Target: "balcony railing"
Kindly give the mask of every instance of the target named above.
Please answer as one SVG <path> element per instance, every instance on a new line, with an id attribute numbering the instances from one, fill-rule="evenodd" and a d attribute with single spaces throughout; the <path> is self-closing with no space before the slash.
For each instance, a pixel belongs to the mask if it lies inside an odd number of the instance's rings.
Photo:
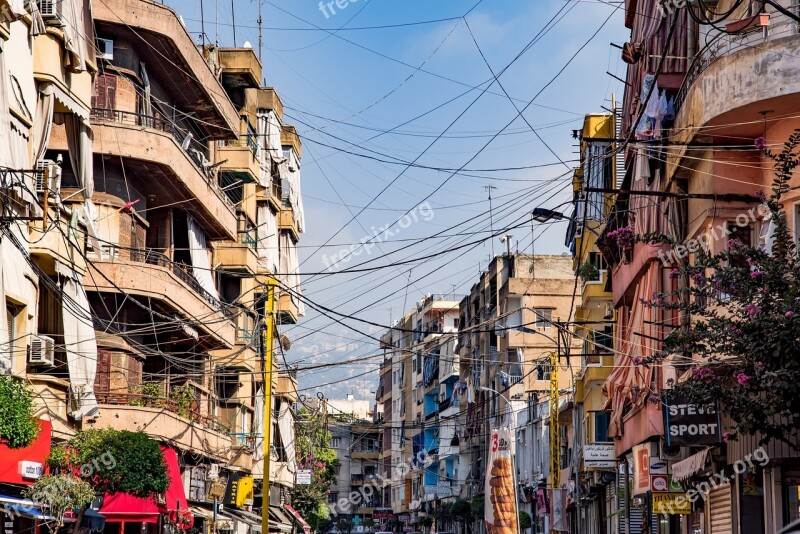
<path id="1" fill-rule="evenodd" d="M 200 411 L 200 403 L 202 399 L 194 402 L 187 406 L 183 403 L 167 397 L 157 396 L 141 393 L 134 393 L 130 392 L 120 393 L 97 393 L 98 403 L 102 405 L 121 406 L 136 406 L 163 409 L 191 422 L 201 424 L 213 430 L 228 433 L 228 429 L 212 416 L 202 415 Z"/>
<path id="2" fill-rule="evenodd" d="M 141 248 L 139 249 L 132 249 L 130 255 L 131 261 L 168 268 L 175 276 L 188 285 L 215 309 L 229 315 L 228 309 L 223 306 L 222 302 L 203 288 L 190 271 L 192 267 L 186 265 L 174 262 L 161 252 L 151 249 Z"/>
<path id="3" fill-rule="evenodd" d="M 137 126 L 159 130 L 170 134 L 187 155 L 197 169 L 205 178 L 208 185 L 217 192 L 219 197 L 230 206 L 234 207 L 232 203 L 220 188 L 216 180 L 216 175 L 208 158 L 208 148 L 203 144 L 188 137 L 190 134 L 177 126 L 174 122 L 159 116 L 154 116 L 120 110 L 103 108 L 93 108 L 91 113 L 90 120 L 95 121 L 104 121 Z"/>
<path id="4" fill-rule="evenodd" d="M 245 147 L 249 148 L 254 158 L 258 158 L 259 147 L 254 135 L 245 135 L 237 139 L 219 140 L 219 147 Z"/>

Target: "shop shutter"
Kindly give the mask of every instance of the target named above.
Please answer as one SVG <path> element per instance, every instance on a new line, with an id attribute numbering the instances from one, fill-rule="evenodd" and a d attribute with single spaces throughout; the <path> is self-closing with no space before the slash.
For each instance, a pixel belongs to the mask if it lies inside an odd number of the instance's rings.
<path id="1" fill-rule="evenodd" d="M 97 370 L 94 387 L 95 392 L 99 402 L 106 402 L 110 392 L 111 364 L 111 356 L 109 351 L 105 350 L 98 350 L 97 363 Z"/>
<path id="2" fill-rule="evenodd" d="M 708 495 L 710 526 L 710 534 L 728 534 L 733 531 L 732 524 L 731 491 L 730 485 L 726 485 L 710 491 Z"/>

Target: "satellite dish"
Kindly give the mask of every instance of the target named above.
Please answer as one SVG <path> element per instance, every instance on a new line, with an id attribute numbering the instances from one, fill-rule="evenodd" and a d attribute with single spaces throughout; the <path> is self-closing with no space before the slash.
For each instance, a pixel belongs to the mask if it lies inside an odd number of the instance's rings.
<path id="1" fill-rule="evenodd" d="M 253 47 L 252 45 L 249 41 L 245 41 L 243 45 L 243 48 L 250 49 L 254 48 Z"/>

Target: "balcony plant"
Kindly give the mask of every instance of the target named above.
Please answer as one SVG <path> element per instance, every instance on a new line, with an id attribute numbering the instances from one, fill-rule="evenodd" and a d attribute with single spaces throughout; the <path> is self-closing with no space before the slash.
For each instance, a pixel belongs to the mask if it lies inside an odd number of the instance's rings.
<path id="1" fill-rule="evenodd" d="M 153 382 L 146 382 L 128 389 L 132 395 L 129 400 L 128 404 L 132 406 L 152 407 L 157 408 L 163 407 L 164 401 L 164 393 L 160 384 Z"/>
<path id="2" fill-rule="evenodd" d="M 684 327 L 673 330 L 665 340 L 663 350 L 658 357 L 676 356 L 689 367 L 670 392 L 702 405 L 719 403 L 720 407 L 734 422 L 723 436 L 725 442 L 741 434 L 757 435 L 761 445 L 775 439 L 797 449 L 800 424 L 800 368 L 797 357 L 797 341 L 800 337 L 800 265 L 781 201 L 800 162 L 800 130 L 796 130 L 778 153 L 770 152 L 762 138 L 756 141 L 756 147 L 775 164 L 771 197 L 761 196 L 771 216 L 775 231 L 762 247 L 749 247 L 737 240 L 729 241 L 727 250 L 712 256 L 699 255 L 694 264 L 686 264 L 673 269 L 671 277 L 684 279 L 684 288 L 667 294 L 657 294 L 647 304 L 690 319 Z"/>
<path id="3" fill-rule="evenodd" d="M 191 384 L 186 383 L 180 386 L 173 387 L 170 392 L 169 398 L 172 403 L 175 413 L 186 419 L 190 419 L 193 413 L 193 409 L 196 401 L 196 390 Z"/>
<path id="4" fill-rule="evenodd" d="M 32 391 L 16 378 L 6 375 L 0 375 L 0 441 L 12 449 L 22 448 L 31 444 L 36 438 L 40 428 L 34 416 L 35 411 Z"/>
<path id="5" fill-rule="evenodd" d="M 576 275 L 581 278 L 585 280 L 595 280 L 599 279 L 600 272 L 591 262 L 587 261 L 580 265 L 576 271 Z"/>

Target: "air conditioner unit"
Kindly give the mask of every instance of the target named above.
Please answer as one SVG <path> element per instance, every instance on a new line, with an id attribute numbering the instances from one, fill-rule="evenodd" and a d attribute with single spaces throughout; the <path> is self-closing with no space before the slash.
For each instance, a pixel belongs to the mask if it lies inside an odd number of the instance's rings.
<path id="1" fill-rule="evenodd" d="M 62 22 L 62 6 L 64 2 L 63 0 L 37 0 L 40 13 L 42 17 L 45 21 L 56 21 L 60 23 Z"/>
<path id="2" fill-rule="evenodd" d="M 57 162 L 47 159 L 37 161 L 34 176 L 36 194 L 44 194 L 45 190 L 45 186 L 49 191 L 58 193 L 60 186 L 60 167 Z M 48 175 L 48 183 L 45 185 L 45 175 Z"/>
<path id="3" fill-rule="evenodd" d="M 55 347 L 54 340 L 50 337 L 31 334 L 29 349 L 28 363 L 32 365 L 54 366 L 55 362 Z"/>
<path id="4" fill-rule="evenodd" d="M 96 38 L 97 58 L 99 59 L 114 60 L 114 42 L 112 39 L 100 38 Z"/>
<path id="5" fill-rule="evenodd" d="M 679 461 L 688 458 L 690 454 L 690 449 L 687 447 L 666 447 L 666 439 L 659 439 L 659 456 L 662 460 Z"/>

